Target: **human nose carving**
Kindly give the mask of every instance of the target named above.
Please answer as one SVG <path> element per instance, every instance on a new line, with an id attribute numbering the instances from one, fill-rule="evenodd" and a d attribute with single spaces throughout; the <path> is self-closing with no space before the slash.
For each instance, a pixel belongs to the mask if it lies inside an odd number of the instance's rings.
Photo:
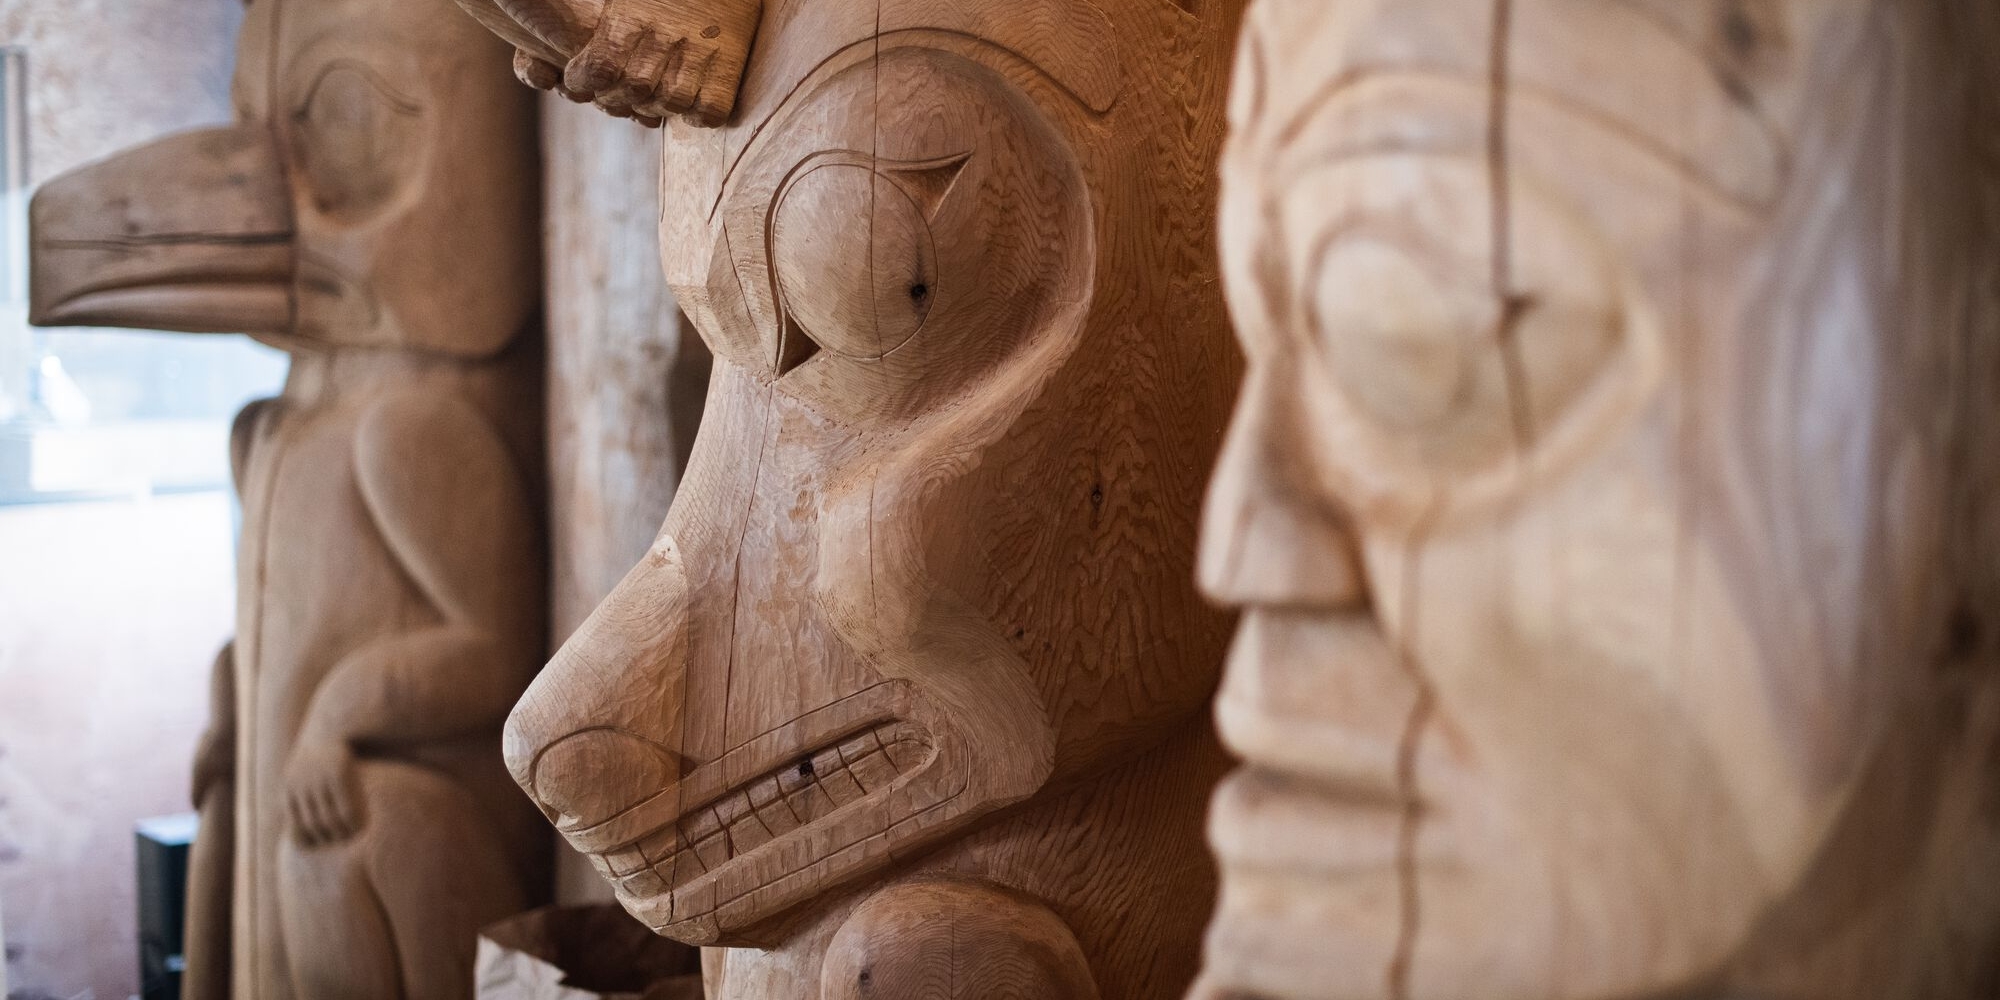
<path id="1" fill-rule="evenodd" d="M 1254 374 L 1247 382 L 1205 503 L 1198 564 L 1199 585 L 1213 601 L 1240 606 L 1334 607 L 1360 602 L 1366 593 L 1357 546 L 1344 517 L 1310 482 L 1310 459 L 1303 436 L 1292 431 L 1268 377 Z"/>
<path id="2" fill-rule="evenodd" d="M 553 658 L 510 715 L 504 734 L 504 750 L 511 775 L 552 820 L 568 829 L 596 824 L 681 778 L 687 642 L 688 587 L 678 547 L 671 538 L 662 538 Z"/>

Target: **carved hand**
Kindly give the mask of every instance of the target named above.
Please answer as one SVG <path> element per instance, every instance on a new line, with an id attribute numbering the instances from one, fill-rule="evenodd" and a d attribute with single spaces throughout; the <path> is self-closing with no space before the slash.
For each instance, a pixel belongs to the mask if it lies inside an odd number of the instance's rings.
<path id="1" fill-rule="evenodd" d="M 555 92 L 580 103 L 590 102 L 615 117 L 631 118 L 649 127 L 658 127 L 668 115 L 682 114 L 695 124 L 710 127 L 721 125 L 731 113 L 761 12 L 762 0 L 608 0 L 587 42 L 560 69 L 542 53 L 516 51 L 515 72 L 528 85 Z M 565 2 L 561 0 L 499 0 L 499 5 L 527 25 L 542 19 L 518 8 Z"/>
<path id="2" fill-rule="evenodd" d="M 306 732 L 294 748 L 285 772 L 288 812 L 294 832 L 305 846 L 318 846 L 344 840 L 360 830 L 364 820 L 354 786 L 353 753 L 346 740 L 321 736 Z"/>

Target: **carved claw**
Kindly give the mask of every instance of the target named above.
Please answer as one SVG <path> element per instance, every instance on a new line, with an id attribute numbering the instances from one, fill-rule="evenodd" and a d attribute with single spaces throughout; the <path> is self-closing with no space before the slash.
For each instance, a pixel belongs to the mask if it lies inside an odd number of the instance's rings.
<path id="1" fill-rule="evenodd" d="M 523 82 L 580 103 L 590 102 L 609 114 L 657 128 L 668 116 L 681 115 L 694 124 L 710 128 L 724 124 L 732 110 L 761 12 L 761 0 L 609 0 L 601 10 L 591 10 L 588 0 L 459 0 L 462 5 L 490 29 L 516 45 L 515 73 Z"/>

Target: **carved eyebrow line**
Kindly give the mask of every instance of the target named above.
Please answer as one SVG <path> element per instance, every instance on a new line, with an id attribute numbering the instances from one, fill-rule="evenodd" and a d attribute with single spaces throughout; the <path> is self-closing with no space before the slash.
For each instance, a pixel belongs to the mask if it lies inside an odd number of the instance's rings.
<path id="1" fill-rule="evenodd" d="M 310 104 L 328 78 L 338 71 L 347 70 L 355 72 L 374 90 L 389 102 L 391 110 L 398 114 L 413 117 L 420 115 L 423 109 L 421 102 L 399 91 L 387 79 L 364 61 L 349 57 L 330 60 L 321 66 L 301 93 L 298 103 L 300 107 Z"/>
<path id="2" fill-rule="evenodd" d="M 1100 116 L 1107 113 L 1115 106 L 1122 92 L 1122 85 L 1104 101 L 1093 103 L 1067 81 L 1034 58 L 1006 45 L 957 29 L 912 26 L 871 33 L 832 51 L 799 77 L 767 116 L 756 125 L 740 151 L 731 159 L 708 213 L 708 222 L 714 223 L 716 215 L 736 181 L 740 167 L 765 137 L 767 127 L 791 108 L 802 92 L 829 67 L 857 48 L 868 46 L 875 48 L 874 57 L 879 60 L 885 51 L 879 43 L 893 36 L 914 35 L 944 36 L 1001 54 L 1035 72 L 1078 105 Z M 909 48 L 918 46 L 899 45 L 894 48 Z"/>
<path id="3" fill-rule="evenodd" d="M 1510 98 L 1537 105 L 1603 132 L 1634 148 L 1694 186 L 1739 211 L 1752 215 L 1764 213 L 1778 198 L 1791 168 L 1790 151 L 1773 134 L 1763 133 L 1772 145 L 1773 169 L 1769 184 L 1742 191 L 1713 175 L 1694 158 L 1647 132 L 1640 122 L 1594 106 L 1549 87 L 1517 78 L 1510 83 Z M 1360 86 L 1379 82 L 1423 82 L 1473 91 L 1486 85 L 1485 79 L 1438 68 L 1350 69 L 1329 81 L 1282 129 L 1273 144 L 1283 151 L 1295 146 L 1315 119 Z M 1419 145 L 1342 141 L 1299 165 L 1315 168 L 1366 156 L 1423 153 L 1431 150 Z"/>

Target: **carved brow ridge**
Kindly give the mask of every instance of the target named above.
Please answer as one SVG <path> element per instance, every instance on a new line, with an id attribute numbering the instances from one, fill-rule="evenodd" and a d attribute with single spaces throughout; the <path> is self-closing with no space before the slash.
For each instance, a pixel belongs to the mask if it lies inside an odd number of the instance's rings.
<path id="1" fill-rule="evenodd" d="M 1035 71 L 1071 99 L 1099 116 L 1109 112 L 1124 90 L 1125 78 L 1108 18 L 1094 4 L 1083 6 L 1101 20 L 1102 37 L 1086 40 L 1098 43 L 1101 51 L 1108 54 L 1111 67 L 1107 79 L 1100 79 L 1087 67 L 1070 66 L 1061 49 L 1049 52 L 1053 58 L 1039 58 L 1007 40 L 992 39 L 965 29 L 941 24 L 928 24 L 920 20 L 868 33 L 830 51 L 808 70 L 800 74 L 768 114 L 752 128 L 750 136 L 731 159 L 708 213 L 708 221 L 712 224 L 739 172 L 740 166 L 759 145 L 767 129 L 826 68 L 860 47 L 875 46 L 879 58 L 883 42 L 900 36 L 921 35 L 950 37 L 993 51 Z"/>
<path id="2" fill-rule="evenodd" d="M 1647 128 L 1646 123 L 1622 112 L 1601 107 L 1538 82 L 1515 79 L 1510 83 L 1510 101 L 1537 105 L 1614 137 L 1666 166 L 1679 176 L 1736 209 L 1749 214 L 1762 214 L 1776 201 L 1791 170 L 1791 150 L 1766 118 L 1733 101 L 1730 108 L 1752 123 L 1770 155 L 1770 169 L 1753 180 L 1732 181 L 1716 174 L 1689 149 L 1681 148 Z M 1433 67 L 1351 69 L 1333 78 L 1288 118 L 1274 143 L 1282 150 L 1298 144 L 1316 119 L 1342 101 L 1363 99 L 1353 92 L 1370 83 L 1422 83 L 1477 92 L 1489 86 L 1485 77 Z M 1337 141 L 1324 159 L 1333 162 L 1365 156 L 1423 152 L 1422 148 L 1386 147 L 1379 142 Z M 1425 113 L 1447 114 L 1446 109 L 1438 108 Z"/>

